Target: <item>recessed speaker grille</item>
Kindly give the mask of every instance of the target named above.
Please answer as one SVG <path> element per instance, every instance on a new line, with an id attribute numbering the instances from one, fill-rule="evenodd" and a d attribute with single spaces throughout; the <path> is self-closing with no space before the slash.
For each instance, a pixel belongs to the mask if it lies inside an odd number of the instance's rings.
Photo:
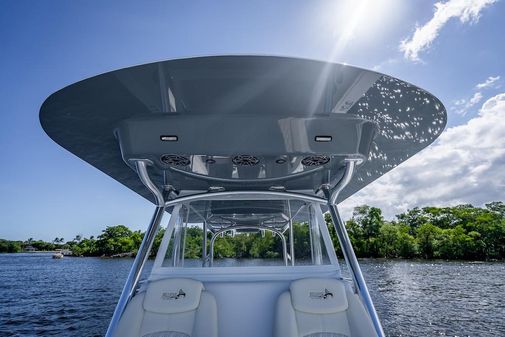
<path id="1" fill-rule="evenodd" d="M 312 156 L 308 156 L 303 159 L 302 160 L 302 164 L 305 166 L 320 166 L 325 164 L 329 162 L 330 158 L 328 156 L 322 155 L 316 155 Z"/>
<path id="2" fill-rule="evenodd" d="M 240 166 L 253 166 L 258 164 L 259 163 L 259 159 L 257 157 L 250 155 L 238 155 L 234 157 L 233 157 L 232 161 L 235 165 Z"/>
<path id="3" fill-rule="evenodd" d="M 190 164 L 190 160 L 187 157 L 179 155 L 170 155 L 166 154 L 168 155 L 162 155 L 161 158 L 161 162 L 168 165 L 175 166 L 187 166 Z"/>

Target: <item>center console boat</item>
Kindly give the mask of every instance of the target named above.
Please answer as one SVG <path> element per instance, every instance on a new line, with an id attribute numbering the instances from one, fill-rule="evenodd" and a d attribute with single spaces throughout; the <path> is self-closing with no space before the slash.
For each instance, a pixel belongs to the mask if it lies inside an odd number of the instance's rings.
<path id="1" fill-rule="evenodd" d="M 257 56 L 214 56 L 171 60 L 117 70 L 75 83 L 51 95 L 43 104 L 40 113 L 41 126 L 56 143 L 153 203 L 155 208 L 106 334 L 110 337 L 267 337 L 383 337 L 384 333 L 337 206 L 341 202 L 432 143 L 442 132 L 446 123 L 446 110 L 439 100 L 420 88 L 386 75 L 342 64 L 285 57 Z M 164 215 L 169 218 L 152 270 L 145 281 L 138 282 Z M 351 278 L 344 280 L 333 242 L 339 245 Z M 324 221 L 327 211 L 331 216 L 331 222 Z"/>

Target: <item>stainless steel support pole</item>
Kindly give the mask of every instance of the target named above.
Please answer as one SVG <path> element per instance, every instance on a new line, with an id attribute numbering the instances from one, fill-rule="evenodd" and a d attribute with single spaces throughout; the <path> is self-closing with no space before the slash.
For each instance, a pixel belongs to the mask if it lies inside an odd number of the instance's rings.
<path id="1" fill-rule="evenodd" d="M 207 262 L 207 222 L 208 221 L 204 220 L 203 225 L 203 233 L 202 252 L 202 267 L 205 267 Z"/>
<path id="2" fill-rule="evenodd" d="M 371 298 L 356 256 L 354 251 L 344 223 L 341 218 L 336 205 L 337 201 L 338 195 L 351 180 L 356 164 L 356 160 L 349 160 L 343 177 L 342 178 L 332 191 L 325 189 L 324 191 L 327 197 L 328 201 L 327 205 L 339 240 L 346 263 L 352 276 L 356 292 L 358 292 L 363 301 L 366 308 L 371 319 L 378 337 L 386 337 Z"/>
<path id="3" fill-rule="evenodd" d="M 293 214 L 292 216 L 291 209 L 290 200 L 287 200 L 288 211 L 289 215 L 289 237 L 290 251 L 290 255 L 291 265 L 293 266 L 295 265 L 294 246 L 294 237 L 293 218 Z"/>
<path id="4" fill-rule="evenodd" d="M 157 207 L 146 232 L 129 273 L 113 315 L 108 327 L 105 337 L 112 337 L 117 328 L 122 315 L 128 303 L 134 294 L 138 284 L 142 271 L 147 260 L 155 238 L 160 226 L 161 221 L 165 211 L 165 201 L 162 193 L 153 182 L 150 178 L 147 170 L 147 166 L 153 163 L 145 159 L 134 159 L 136 170 L 141 181 L 148 189 L 154 195 Z"/>
<path id="5" fill-rule="evenodd" d="M 313 255 L 313 263 L 316 265 L 322 265 L 322 257 L 321 236 L 320 229 L 319 229 L 315 215 L 315 211 L 313 205 L 308 206 L 309 214 L 309 233 L 312 233 L 311 238 L 311 244 Z"/>
<path id="6" fill-rule="evenodd" d="M 180 266 L 182 267 L 184 266 L 185 256 L 186 239 L 187 233 L 187 228 L 189 217 L 190 210 L 188 209 L 187 208 L 185 223 L 183 224 L 183 228 L 181 229 L 182 239 L 182 252 L 180 258 L 181 261 Z"/>
<path id="7" fill-rule="evenodd" d="M 123 313 L 137 286 L 144 266 L 147 259 L 164 213 L 164 207 L 157 207 L 147 230 L 145 234 L 128 276 L 110 323 L 105 336 L 108 337 L 112 337 L 119 323 L 119 321 Z"/>
<path id="8" fill-rule="evenodd" d="M 311 221 L 312 221 L 312 217 L 311 213 L 312 209 L 309 205 L 308 210 L 309 216 L 309 220 L 307 224 L 309 228 L 309 236 L 310 246 L 311 258 L 311 262 L 312 264 L 316 264 L 315 257 L 315 251 L 313 233 Z"/>
<path id="9" fill-rule="evenodd" d="M 154 196 L 156 200 L 156 205 L 159 207 L 165 206 L 165 201 L 162 193 L 157 187 L 152 180 L 151 180 L 147 171 L 147 166 L 153 163 L 149 160 L 135 160 L 135 164 L 139 177 L 141 181 L 149 190 Z"/>
<path id="10" fill-rule="evenodd" d="M 340 242 L 344 257 L 351 273 L 357 291 L 360 295 L 369 314 L 372 321 L 378 337 L 384 337 L 385 335 L 381 324 L 373 303 L 360 268 L 349 237 L 344 224 L 335 205 L 328 204 L 329 209 L 338 238 Z"/>

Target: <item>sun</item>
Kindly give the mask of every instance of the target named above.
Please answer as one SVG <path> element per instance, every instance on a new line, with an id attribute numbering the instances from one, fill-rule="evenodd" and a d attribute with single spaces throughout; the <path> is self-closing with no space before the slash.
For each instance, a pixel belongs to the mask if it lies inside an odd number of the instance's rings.
<path id="1" fill-rule="evenodd" d="M 326 34 L 330 34 L 334 41 L 331 54 L 329 58 L 334 59 L 349 47 L 363 46 L 383 36 L 392 30 L 400 18 L 405 8 L 405 2 L 400 0 L 346 0 L 344 1 L 336 1 L 320 7 L 317 20 L 320 20 L 320 27 L 324 29 Z"/>

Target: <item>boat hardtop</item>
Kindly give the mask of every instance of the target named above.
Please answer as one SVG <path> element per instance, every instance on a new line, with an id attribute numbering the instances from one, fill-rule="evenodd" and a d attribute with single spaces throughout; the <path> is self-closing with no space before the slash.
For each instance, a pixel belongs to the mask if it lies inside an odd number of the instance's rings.
<path id="1" fill-rule="evenodd" d="M 153 202 L 153 195 L 138 179 L 133 159 L 148 159 L 153 163 L 150 175 L 154 183 L 181 195 L 220 190 L 266 190 L 278 188 L 317 196 L 321 184 L 335 184 L 343 174 L 343 160 L 351 157 L 361 159 L 360 168 L 339 196 L 339 202 L 350 196 L 430 144 L 444 129 L 446 122 L 445 108 L 438 99 L 420 88 L 389 76 L 347 65 L 295 58 L 264 56 L 215 56 L 171 60 L 117 70 L 75 83 L 51 95 L 41 107 L 40 121 L 47 134 L 61 146 Z"/>
<path id="2" fill-rule="evenodd" d="M 69 151 L 155 204 L 155 211 L 138 252 L 105 336 L 156 337 L 257 337 L 272 336 L 327 337 L 385 336 L 337 205 L 432 143 L 446 126 L 446 109 L 436 97 L 414 85 L 380 73 L 338 63 L 287 57 L 242 55 L 200 57 L 170 60 L 116 70 L 75 83 L 51 95 L 42 105 L 40 115 L 41 126 L 53 140 Z M 165 213 L 170 216 L 150 274 L 145 282 L 138 282 Z M 336 235 L 351 278 L 344 280 L 331 236 Z M 330 212 L 332 226 L 325 219 L 324 212 Z M 230 259 L 232 249 L 239 254 Z"/>

